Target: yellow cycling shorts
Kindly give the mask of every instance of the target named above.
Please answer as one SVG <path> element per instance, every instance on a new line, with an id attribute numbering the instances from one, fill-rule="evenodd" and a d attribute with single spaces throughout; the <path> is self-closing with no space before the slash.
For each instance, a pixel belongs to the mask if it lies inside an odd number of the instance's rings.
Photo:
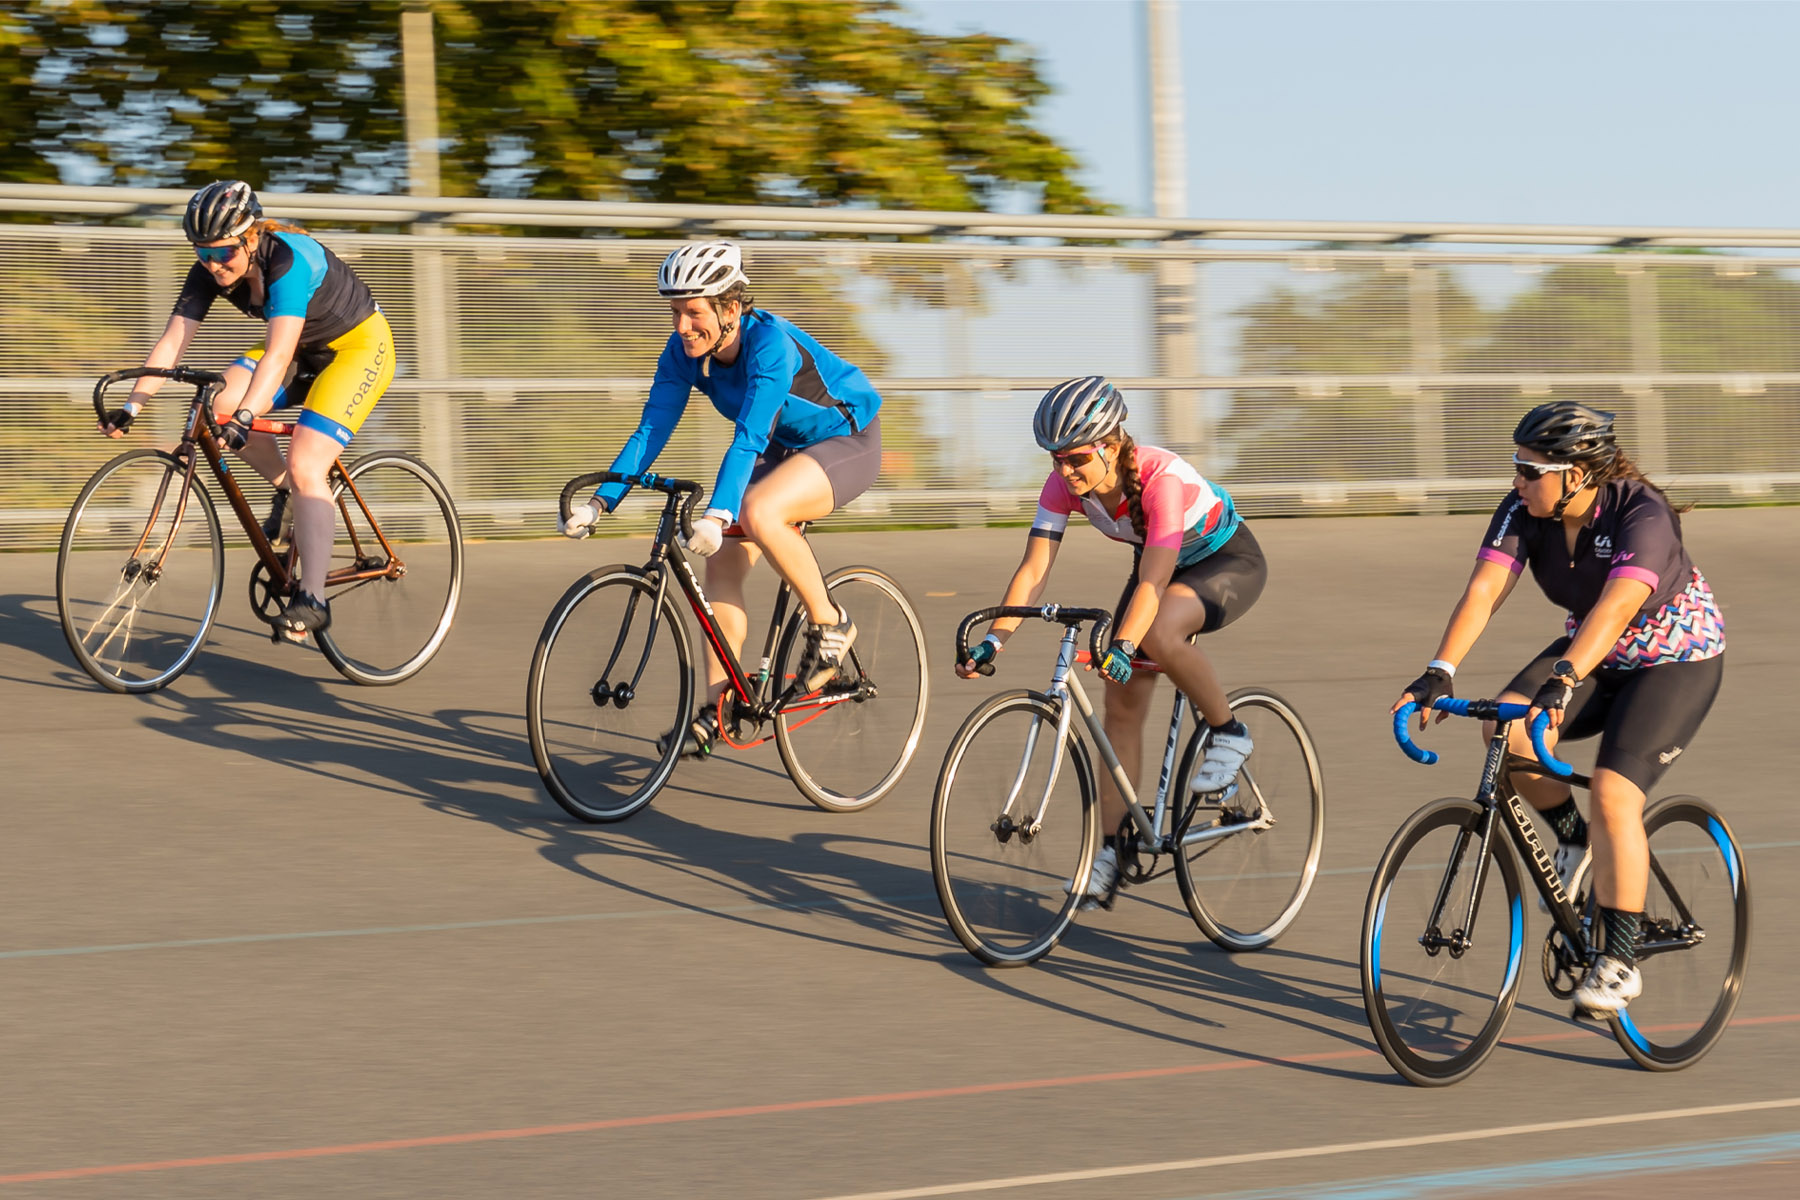
<path id="1" fill-rule="evenodd" d="M 347 446 L 394 377 L 396 365 L 392 331 L 382 312 L 378 311 L 324 347 L 298 348 L 275 399 L 276 408 L 304 403 L 298 424 L 329 435 Z M 258 344 L 239 358 L 235 364 L 253 370 L 265 352 L 265 344 Z"/>

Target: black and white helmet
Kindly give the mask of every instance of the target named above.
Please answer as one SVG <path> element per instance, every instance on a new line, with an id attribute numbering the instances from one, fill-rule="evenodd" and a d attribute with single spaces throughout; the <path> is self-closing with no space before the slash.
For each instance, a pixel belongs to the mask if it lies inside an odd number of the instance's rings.
<path id="1" fill-rule="evenodd" d="M 1555 401 L 1534 407 L 1519 422 L 1512 437 L 1516 445 L 1542 453 L 1553 461 L 1600 465 L 1610 463 L 1618 454 L 1613 413 L 1595 409 L 1574 401 Z"/>
<path id="2" fill-rule="evenodd" d="M 184 233 L 190 242 L 198 244 L 240 237 L 263 215 L 263 210 L 253 190 L 245 181 L 216 181 L 197 191 L 189 201 L 183 221 Z"/>
<path id="3" fill-rule="evenodd" d="M 671 253 L 665 260 L 659 272 L 658 291 L 664 298 L 679 299 L 719 296 L 738 283 L 748 285 L 739 248 L 727 241 L 719 240 L 686 245 Z"/>
<path id="4" fill-rule="evenodd" d="M 1050 389 L 1040 401 L 1033 420 L 1034 438 L 1044 450 L 1054 453 L 1100 441 L 1120 427 L 1129 413 L 1120 392 L 1103 376 L 1089 376 L 1063 382 Z"/>

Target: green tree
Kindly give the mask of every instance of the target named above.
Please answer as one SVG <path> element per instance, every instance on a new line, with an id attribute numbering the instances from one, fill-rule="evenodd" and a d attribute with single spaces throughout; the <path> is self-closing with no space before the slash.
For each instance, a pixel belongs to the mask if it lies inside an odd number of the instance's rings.
<path id="1" fill-rule="evenodd" d="M 1074 179 L 1077 161 L 1033 124 L 1035 105 L 1049 92 L 1034 60 L 1012 41 L 985 35 L 939 37 L 911 29 L 892 0 L 807 3 L 796 0 L 514 0 L 508 3 L 434 0 L 445 191 L 496 196 L 956 209 L 988 208 L 1029 192 L 1046 212 L 1101 211 Z M 176 186 L 236 175 L 273 190 L 403 191 L 405 176 L 398 0 L 362 4 L 209 0 L 25 0 L 0 8 L 0 179 Z"/>

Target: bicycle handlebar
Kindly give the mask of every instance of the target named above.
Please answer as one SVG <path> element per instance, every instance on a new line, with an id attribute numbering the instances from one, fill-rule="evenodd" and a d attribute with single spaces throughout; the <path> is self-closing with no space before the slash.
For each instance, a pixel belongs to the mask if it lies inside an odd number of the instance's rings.
<path id="1" fill-rule="evenodd" d="M 1052 604 L 1037 606 L 998 606 L 979 610 L 966 616 L 957 629 L 955 662 L 962 663 L 969 657 L 968 634 L 974 626 L 1007 617 L 1036 618 L 1074 628 L 1089 622 L 1094 622 L 1090 634 L 1090 647 L 1092 658 L 1098 660 L 1104 651 L 1101 641 L 1112 622 L 1112 614 L 1106 610 L 1091 608 L 1076 608 Z M 977 668 L 979 673 L 990 676 L 995 672 L 990 661 Z"/>
<path id="2" fill-rule="evenodd" d="M 224 384 L 224 377 L 221 373 L 177 366 L 172 368 L 141 367 L 111 372 L 99 378 L 93 393 L 93 403 L 98 418 L 103 424 L 106 418 L 104 395 L 106 389 L 121 381 L 146 377 L 161 377 L 200 387 Z"/>
<path id="3" fill-rule="evenodd" d="M 574 496 L 583 489 L 594 488 L 607 483 L 620 483 L 656 491 L 672 496 L 686 496 L 677 507 L 678 524 L 684 539 L 691 539 L 693 535 L 692 512 L 704 492 L 703 485 L 692 481 L 652 474 L 632 474 L 604 471 L 580 476 L 570 480 L 563 489 L 559 501 L 560 522 L 566 523 L 570 515 Z"/>
<path id="4" fill-rule="evenodd" d="M 1433 703 L 1432 708 L 1452 715 L 1499 721 L 1510 721 L 1524 718 L 1530 711 L 1530 705 L 1489 700 L 1474 700 L 1440 697 Z M 1409 758 L 1424 765 L 1435 764 L 1440 757 L 1437 753 L 1419 746 L 1411 740 L 1407 728 L 1408 721 L 1419 708 L 1418 703 L 1409 701 L 1394 714 L 1394 734 L 1399 745 Z M 1540 763 L 1558 777 L 1567 778 L 1575 772 L 1572 765 L 1557 759 L 1544 742 L 1549 723 L 1549 713 L 1541 712 L 1528 728 L 1531 743 Z"/>

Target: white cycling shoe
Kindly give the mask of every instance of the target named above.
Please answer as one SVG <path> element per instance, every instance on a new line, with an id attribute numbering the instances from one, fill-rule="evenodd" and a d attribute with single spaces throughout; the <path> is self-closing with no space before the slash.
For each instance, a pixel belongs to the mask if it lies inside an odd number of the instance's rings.
<path id="1" fill-rule="evenodd" d="M 1231 784 L 1255 748 L 1247 729 L 1242 733 L 1214 731 L 1210 735 L 1204 759 L 1189 781 L 1191 790 L 1197 793 L 1208 793 L 1221 791 Z"/>
<path id="2" fill-rule="evenodd" d="M 1096 854 L 1087 877 L 1087 884 L 1078 911 L 1086 911 L 1109 906 L 1118 889 L 1119 869 L 1118 856 L 1113 846 L 1107 844 Z M 1077 881 L 1071 880 L 1065 883 L 1065 890 L 1071 892 L 1076 891 Z"/>
<path id="3" fill-rule="evenodd" d="M 1632 1000 L 1641 995 L 1643 988 L 1642 972 L 1639 968 L 1609 955 L 1601 955 L 1571 996 L 1577 1013 L 1603 1018 L 1624 1010 Z"/>

